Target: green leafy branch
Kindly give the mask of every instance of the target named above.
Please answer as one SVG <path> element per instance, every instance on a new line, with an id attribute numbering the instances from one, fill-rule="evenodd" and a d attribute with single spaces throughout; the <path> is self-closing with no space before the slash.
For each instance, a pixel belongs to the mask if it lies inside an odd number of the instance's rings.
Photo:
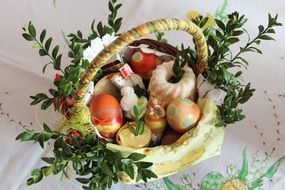
<path id="1" fill-rule="evenodd" d="M 72 42 L 82 44 L 83 49 L 84 49 L 91 45 L 91 41 L 96 38 L 98 37 L 102 38 L 104 35 L 109 34 L 113 34 L 111 33 L 117 34 L 117 33 L 121 26 L 122 22 L 122 17 L 117 18 L 117 14 L 119 9 L 121 8 L 122 4 L 118 3 L 117 4 L 117 0 L 110 0 L 108 6 L 110 13 L 108 16 L 108 25 L 110 26 L 104 25 L 100 20 L 95 29 L 95 21 L 94 19 L 91 25 L 91 34 L 86 38 L 84 38 L 82 32 L 78 30 L 76 34 L 74 33 L 69 34 L 68 36 Z"/>
<path id="2" fill-rule="evenodd" d="M 27 41 L 33 41 L 34 43 L 33 47 L 39 49 L 39 55 L 42 56 L 48 56 L 51 60 L 51 62 L 47 63 L 43 68 L 43 74 L 45 71 L 47 66 L 51 64 L 52 64 L 54 69 L 57 70 L 62 71 L 60 72 L 64 73 L 61 69 L 61 62 L 62 54 L 59 54 L 58 56 L 59 46 L 57 45 L 53 48 L 51 52 L 50 53 L 50 48 L 52 40 L 51 36 L 50 38 L 49 38 L 44 42 L 46 35 L 46 30 L 44 29 L 41 33 L 39 39 L 39 41 L 36 37 L 36 30 L 34 26 L 30 21 L 27 26 L 23 28 L 23 32 L 24 31 L 22 35 Z"/>
<path id="3" fill-rule="evenodd" d="M 190 47 L 188 47 L 185 49 L 183 45 L 182 45 L 180 53 L 177 56 L 174 62 L 174 64 L 172 68 L 172 70 L 174 74 L 175 75 L 170 78 L 169 82 L 174 83 L 175 83 L 179 82 L 182 78 L 185 72 L 183 68 L 186 66 L 189 61 L 191 57 L 190 52 Z"/>
<path id="4" fill-rule="evenodd" d="M 120 28 L 122 24 L 122 17 L 117 18 L 117 13 L 120 8 L 122 5 L 121 3 L 117 3 L 117 0 L 110 0 L 108 4 L 108 6 L 110 13 L 108 16 L 108 23 L 111 28 L 112 28 L 114 33 L 116 34 Z"/>
<path id="5" fill-rule="evenodd" d="M 278 16 L 272 17 L 269 13 L 267 28 L 261 25 L 258 27 L 259 31 L 257 36 L 251 40 L 248 33 L 243 27 L 247 20 L 244 16 L 236 12 L 233 13 L 228 15 L 226 20 L 222 21 L 215 18 L 216 26 L 209 29 L 205 29 L 203 32 L 207 34 L 206 37 L 207 39 L 209 56 L 208 61 L 208 68 L 204 74 L 207 79 L 221 89 L 227 92 L 224 102 L 219 108 L 220 114 L 220 120 L 217 126 L 222 126 L 239 121 L 245 118 L 239 105 L 244 103 L 249 100 L 255 90 L 251 88 L 250 83 L 243 85 L 238 78 L 244 73 L 240 68 L 234 74 L 228 70 L 231 68 L 239 68 L 243 67 L 246 68 L 250 64 L 243 56 L 245 52 L 263 53 L 255 46 L 259 45 L 262 40 L 274 40 L 270 35 L 275 33 L 274 27 L 283 25 L 277 21 Z M 245 33 L 248 35 L 248 41 L 246 45 L 240 48 L 240 50 L 234 57 L 230 49 L 231 46 L 239 41 L 240 36 Z M 193 20 L 198 26 L 202 27 L 206 19 L 203 17 L 198 17 Z M 191 51 L 191 58 L 197 61 L 197 54 L 193 51 Z"/>
<path id="6" fill-rule="evenodd" d="M 106 145 L 96 138 L 96 134 L 92 133 L 84 137 L 76 136 L 72 134 L 65 135 L 55 131 L 53 131 L 44 123 L 44 128 L 45 132 L 41 133 L 37 133 L 32 131 L 26 131 L 17 136 L 16 140 L 25 141 L 30 141 L 39 142 L 43 148 L 43 143 L 51 139 L 55 139 L 53 151 L 54 153 L 54 157 L 44 157 L 41 159 L 49 165 L 34 169 L 31 173 L 31 178 L 27 179 L 27 184 L 30 185 L 40 182 L 43 178 L 45 176 L 52 174 L 56 175 L 57 174 L 62 173 L 68 177 L 67 170 L 69 163 L 72 163 L 72 167 L 78 176 L 77 180 L 83 184 L 83 189 L 102 189 L 110 188 L 113 182 L 118 182 L 117 173 L 124 172 L 132 179 L 136 179 L 136 181 L 142 180 L 146 182 L 148 179 L 157 177 L 152 171 L 148 169 L 153 164 L 148 162 L 140 161 L 141 159 L 145 158 L 145 155 L 137 153 L 132 153 L 127 158 L 123 157 L 119 154 L 107 149 Z M 68 143 L 67 138 L 71 138 L 71 142 Z M 90 177 L 85 177 L 90 174 Z"/>
<path id="7" fill-rule="evenodd" d="M 52 131 L 48 126 L 48 125 L 44 123 L 43 126 L 44 132 L 40 133 L 35 132 L 31 130 L 28 130 L 19 134 L 16 138 L 16 140 L 19 140 L 23 142 L 26 141 L 31 141 L 38 142 L 43 149 L 44 147 L 44 142 L 49 141 L 51 139 L 56 139 L 61 135 L 60 133 L 56 131 Z"/>
<path id="8" fill-rule="evenodd" d="M 61 64 L 62 54 L 58 54 L 60 46 L 56 45 L 51 52 L 50 48 L 52 41 L 52 37 L 48 38 L 45 42 L 46 34 L 46 29 L 42 30 L 38 40 L 36 37 L 36 30 L 34 25 L 30 21 L 27 26 L 23 28 L 24 32 L 22 35 L 26 40 L 30 41 L 34 41 L 34 47 L 39 49 L 40 56 L 49 56 L 52 61 L 43 66 L 43 73 L 44 73 L 48 65 L 52 64 L 54 69 L 60 71 L 62 75 L 57 74 L 58 78 L 55 79 L 54 83 L 57 87 L 57 89 L 49 89 L 51 96 L 47 95 L 44 93 L 39 93 L 34 96 L 30 96 L 32 100 L 31 105 L 35 105 L 41 103 L 41 109 L 46 110 L 54 101 L 55 105 L 55 109 L 59 110 L 60 104 L 61 99 L 70 95 L 75 86 L 78 82 L 80 77 L 80 68 L 73 65 L 68 65 L 63 71 L 61 68 Z M 80 47 L 76 46 L 74 48 L 74 54 L 79 55 L 83 53 L 79 54 Z M 80 60 L 78 59 L 74 59 L 74 63 L 78 64 Z"/>
<path id="9" fill-rule="evenodd" d="M 262 39 L 263 40 L 274 40 L 274 38 L 269 35 L 274 34 L 275 34 L 275 31 L 273 27 L 280 26 L 282 26 L 282 24 L 277 21 L 278 17 L 278 15 L 277 15 L 274 17 L 272 17 L 269 13 L 268 18 L 268 24 L 266 28 L 262 25 L 258 26 L 259 33 L 258 34 L 254 39 L 250 40 L 250 37 L 248 37 L 248 41 L 246 45 L 245 46 L 240 48 L 240 50 L 230 61 L 230 62 L 236 63 L 236 60 L 240 60 L 242 62 L 247 65 L 249 64 L 245 59 L 240 56 L 242 53 L 247 52 L 253 52 L 257 53 L 262 54 L 262 51 L 255 47 L 255 45 L 259 45 Z"/>
<path id="10" fill-rule="evenodd" d="M 144 130 L 144 116 L 147 110 L 146 107 L 143 106 L 137 103 L 134 107 L 134 113 L 133 118 L 135 122 L 133 123 L 127 123 L 128 129 L 136 136 L 143 134 Z"/>

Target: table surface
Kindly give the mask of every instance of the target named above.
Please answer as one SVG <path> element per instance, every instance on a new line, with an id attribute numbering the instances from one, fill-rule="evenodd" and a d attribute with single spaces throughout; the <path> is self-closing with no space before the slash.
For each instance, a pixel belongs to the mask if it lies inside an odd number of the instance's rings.
<path id="1" fill-rule="evenodd" d="M 37 51 L 32 49 L 31 44 L 26 42 L 21 36 L 21 28 L 31 20 L 38 29 L 48 28 L 48 36 L 54 36 L 54 41 L 64 47 L 61 31 L 67 34 L 79 30 L 84 31 L 84 34 L 88 34 L 90 25 L 93 19 L 106 21 L 107 7 L 105 0 L 89 0 L 81 1 L 75 0 L 57 1 L 54 7 L 51 0 L 28 0 L 24 1 L 12 0 L 1 0 L 0 7 L 0 21 L 1 25 L 0 34 L 0 149 L 0 189 L 7 190 L 42 189 L 80 189 L 80 185 L 73 179 L 69 180 L 60 180 L 60 176 L 49 176 L 40 183 L 30 187 L 26 187 L 26 181 L 33 168 L 42 166 L 43 162 L 39 157 L 51 155 L 51 147 L 47 146 L 43 151 L 38 144 L 16 142 L 15 137 L 26 128 L 40 130 L 42 122 L 51 122 L 54 116 L 52 112 L 41 112 L 37 106 L 31 107 L 29 96 L 41 91 L 46 91 L 51 85 L 56 72 L 49 68 L 44 75 L 41 73 L 43 65 L 49 61 L 38 56 Z M 284 27 L 280 27 L 276 30 L 275 41 L 269 41 L 262 43 L 261 48 L 264 55 L 248 54 L 247 58 L 252 63 L 245 74 L 244 81 L 250 81 L 256 90 L 254 96 L 243 108 L 247 116 L 243 121 L 227 127 L 221 155 L 207 160 L 170 177 L 166 179 L 135 186 L 119 184 L 113 185 L 112 189 L 150 189 L 154 190 L 163 189 L 171 189 L 170 183 L 186 189 L 198 189 L 204 177 L 213 171 L 221 173 L 220 177 L 229 180 L 241 168 L 244 149 L 246 151 L 249 167 L 249 173 L 245 180 L 247 184 L 252 182 L 275 162 L 285 154 L 285 79 L 284 75 L 285 67 L 285 45 Z M 251 0 L 230 1 L 182 0 L 130 1 L 124 0 L 122 10 L 118 13 L 124 17 L 121 32 L 146 21 L 164 17 L 172 17 L 185 18 L 186 11 L 197 10 L 202 14 L 213 13 L 221 6 L 226 3 L 225 13 L 229 13 L 236 10 L 247 16 L 248 20 L 246 27 L 250 34 L 254 35 L 258 32 L 257 25 L 267 24 L 267 13 L 279 14 L 281 22 L 285 23 L 285 3 L 280 0 L 265 1 Z M 285 165 L 283 162 L 272 179 L 265 179 L 260 189 L 281 190 L 285 185 Z M 168 41 L 175 44 L 184 42 L 190 39 L 188 35 L 172 32 L 167 32 Z M 68 59 L 64 59 L 64 63 L 68 63 Z"/>

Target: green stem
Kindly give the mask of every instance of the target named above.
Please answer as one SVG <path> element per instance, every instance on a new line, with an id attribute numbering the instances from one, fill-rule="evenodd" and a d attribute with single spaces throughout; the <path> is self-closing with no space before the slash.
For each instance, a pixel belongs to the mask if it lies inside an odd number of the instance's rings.
<path id="1" fill-rule="evenodd" d="M 35 37 L 34 40 L 39 46 L 40 44 L 40 47 L 46 51 L 48 56 L 52 61 L 53 65 L 54 64 L 56 60 L 52 57 L 42 44 L 43 43 L 40 43 Z M 64 71 L 60 68 L 60 72 L 64 75 Z"/>
<path id="2" fill-rule="evenodd" d="M 265 30 L 258 34 L 258 36 L 257 36 L 252 40 L 245 45 L 243 49 L 246 49 L 250 47 L 256 40 L 260 38 L 260 36 L 261 36 L 266 33 L 266 31 L 271 27 L 268 26 Z M 240 50 L 235 56 L 235 57 L 231 59 L 231 63 L 232 62 L 237 59 L 238 56 L 242 53 L 243 53 L 243 50 Z"/>

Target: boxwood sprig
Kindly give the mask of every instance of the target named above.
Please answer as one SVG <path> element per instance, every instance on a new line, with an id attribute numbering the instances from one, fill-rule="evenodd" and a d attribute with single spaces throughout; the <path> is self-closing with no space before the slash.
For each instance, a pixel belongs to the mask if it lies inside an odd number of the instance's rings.
<path id="1" fill-rule="evenodd" d="M 117 33 L 121 25 L 122 21 L 121 17 L 117 18 L 117 13 L 120 8 L 122 4 L 118 3 L 117 0 L 109 0 L 109 9 L 110 13 L 108 17 L 108 22 L 109 26 L 105 25 L 101 22 L 98 23 L 95 30 L 95 19 L 91 25 L 91 34 L 85 40 L 81 31 L 79 31 L 75 34 L 72 33 L 67 36 L 69 39 L 64 36 L 66 42 L 69 48 L 68 56 L 71 60 L 69 65 L 64 68 L 61 68 L 61 64 L 62 54 L 59 54 L 59 46 L 57 45 L 51 50 L 52 37 L 46 38 L 46 29 L 42 30 L 40 34 L 39 39 L 37 39 L 35 27 L 30 21 L 27 26 L 23 28 L 24 31 L 22 35 L 26 40 L 35 42 L 34 43 L 33 47 L 38 48 L 40 56 L 47 56 L 52 60 L 43 66 L 43 73 L 44 73 L 48 65 L 53 65 L 54 69 L 60 71 L 54 81 L 55 88 L 49 89 L 50 94 L 43 93 L 39 93 L 31 97 L 32 100 L 31 105 L 41 104 L 41 109 L 45 110 L 46 109 L 53 104 L 56 110 L 60 110 L 60 108 L 64 102 L 67 97 L 72 96 L 76 86 L 77 85 L 84 70 L 88 67 L 89 63 L 87 59 L 83 59 L 83 52 L 87 47 L 91 45 L 92 40 L 97 37 L 102 37 L 107 34 Z M 100 75 L 100 72 L 97 73 Z"/>
<path id="2" fill-rule="evenodd" d="M 53 67 L 55 70 L 59 70 L 60 72 L 64 73 L 62 69 L 61 68 L 61 62 L 62 54 L 58 54 L 59 49 L 59 45 L 56 45 L 50 52 L 50 48 L 52 41 L 52 37 L 49 37 L 45 42 L 46 34 L 46 29 L 42 30 L 41 34 L 40 35 L 38 40 L 37 37 L 37 33 L 34 25 L 30 21 L 26 27 L 23 27 L 23 31 L 22 36 L 28 41 L 33 41 L 34 43 L 33 47 L 39 49 L 39 55 L 42 56 L 47 56 L 52 60 L 44 66 L 42 72 L 44 73 L 48 65 L 53 65 Z"/>
<path id="3" fill-rule="evenodd" d="M 239 105 L 247 102 L 252 96 L 254 91 L 251 87 L 250 83 L 244 85 L 239 78 L 243 73 L 242 67 L 246 69 L 249 63 L 244 56 L 244 53 L 248 52 L 252 52 L 260 54 L 263 52 L 257 48 L 262 40 L 275 40 L 270 36 L 275 33 L 274 27 L 283 25 L 278 22 L 278 15 L 272 17 L 269 13 L 268 18 L 268 23 L 266 27 L 261 24 L 258 28 L 258 34 L 252 40 L 244 27 L 243 27 L 247 20 L 244 15 L 235 12 L 228 15 L 226 20 L 215 19 L 216 26 L 208 28 L 203 31 L 207 39 L 209 56 L 208 61 L 208 69 L 204 72 L 204 76 L 212 83 L 216 85 L 217 88 L 224 90 L 227 94 L 222 105 L 218 106 L 220 114 L 220 119 L 217 125 L 220 126 L 224 126 L 241 120 L 245 118 L 242 110 Z M 244 34 L 248 35 L 248 42 L 243 46 L 240 49 L 235 55 L 231 52 L 230 47 L 240 41 L 240 36 Z M 200 16 L 195 19 L 191 20 L 199 26 L 202 27 L 205 22 L 205 17 Z M 195 51 L 191 51 L 191 58 L 197 61 L 197 55 Z M 231 68 L 237 68 L 235 73 L 230 72 Z"/>
<path id="4" fill-rule="evenodd" d="M 109 0 L 108 6 L 109 10 L 108 21 L 108 25 L 104 25 L 102 21 L 99 22 L 95 28 L 95 21 L 94 19 L 91 25 L 91 34 L 86 38 L 84 38 L 82 33 L 79 29 L 76 33 L 71 33 L 67 36 L 71 39 L 69 40 L 76 43 L 82 44 L 83 49 L 84 49 L 91 45 L 91 41 L 96 38 L 98 37 L 102 38 L 104 35 L 113 33 L 116 35 L 118 32 L 121 26 L 122 22 L 122 17 L 118 17 L 118 10 L 121 8 L 122 4 L 117 2 L 117 0 Z"/>
<path id="5" fill-rule="evenodd" d="M 138 103 L 133 107 L 134 111 L 134 115 L 132 116 L 134 120 L 134 123 L 127 123 L 128 129 L 136 136 L 143 134 L 144 130 L 144 124 L 145 126 L 144 120 L 144 116 L 147 110 L 148 109 L 144 106 Z"/>
<path id="6" fill-rule="evenodd" d="M 176 56 L 173 67 L 172 68 L 173 74 L 174 74 L 169 80 L 170 83 L 176 83 L 180 81 L 182 79 L 185 72 L 183 68 L 185 67 L 191 58 L 190 51 L 190 47 L 184 48 L 183 44 L 182 43 L 181 50 L 177 56 Z"/>
<path id="7" fill-rule="evenodd" d="M 30 141 L 39 142 L 43 148 L 43 143 L 51 139 L 55 139 L 53 150 L 55 156 L 49 157 L 43 157 L 42 160 L 48 164 L 42 167 L 34 169 L 31 173 L 31 177 L 27 181 L 27 185 L 31 185 L 40 182 L 43 178 L 45 176 L 52 174 L 56 175 L 62 173 L 68 177 L 67 169 L 70 164 L 78 176 L 76 179 L 82 184 L 83 189 L 93 190 L 98 189 L 103 190 L 111 187 L 112 184 L 118 182 L 118 178 L 116 174 L 120 172 L 125 172 L 131 179 L 135 179 L 137 181 L 141 180 L 146 181 L 151 178 L 157 178 L 156 174 L 149 169 L 153 164 L 148 162 L 140 161 L 146 156 L 138 153 L 133 153 L 126 157 L 124 157 L 119 154 L 108 149 L 104 143 L 97 139 L 96 134 L 92 133 L 89 134 L 84 137 L 76 137 L 72 135 L 68 137 L 72 139 L 72 144 L 69 144 L 67 140 L 67 135 L 52 130 L 44 123 L 44 132 L 40 133 L 32 131 L 26 131 L 18 135 L 16 139 L 22 141 Z"/>

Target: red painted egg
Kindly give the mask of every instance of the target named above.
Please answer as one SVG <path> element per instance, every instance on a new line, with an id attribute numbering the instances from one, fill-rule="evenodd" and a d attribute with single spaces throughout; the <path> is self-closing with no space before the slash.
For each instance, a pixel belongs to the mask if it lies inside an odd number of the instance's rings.
<path id="1" fill-rule="evenodd" d="M 134 72 L 138 74 L 144 78 L 150 78 L 152 71 L 156 68 L 157 64 L 156 63 L 157 57 L 155 54 L 149 53 L 145 53 L 141 51 L 137 51 L 132 55 L 131 68 L 132 68 Z"/>
<path id="2" fill-rule="evenodd" d="M 115 97 L 110 94 L 105 93 L 101 93 L 103 94 L 95 95 L 90 102 L 91 115 L 91 119 L 92 123 L 96 126 L 101 135 L 107 138 L 111 138 L 114 136 L 121 126 L 123 122 L 123 116 L 122 111 L 120 105 L 118 101 Z"/>

